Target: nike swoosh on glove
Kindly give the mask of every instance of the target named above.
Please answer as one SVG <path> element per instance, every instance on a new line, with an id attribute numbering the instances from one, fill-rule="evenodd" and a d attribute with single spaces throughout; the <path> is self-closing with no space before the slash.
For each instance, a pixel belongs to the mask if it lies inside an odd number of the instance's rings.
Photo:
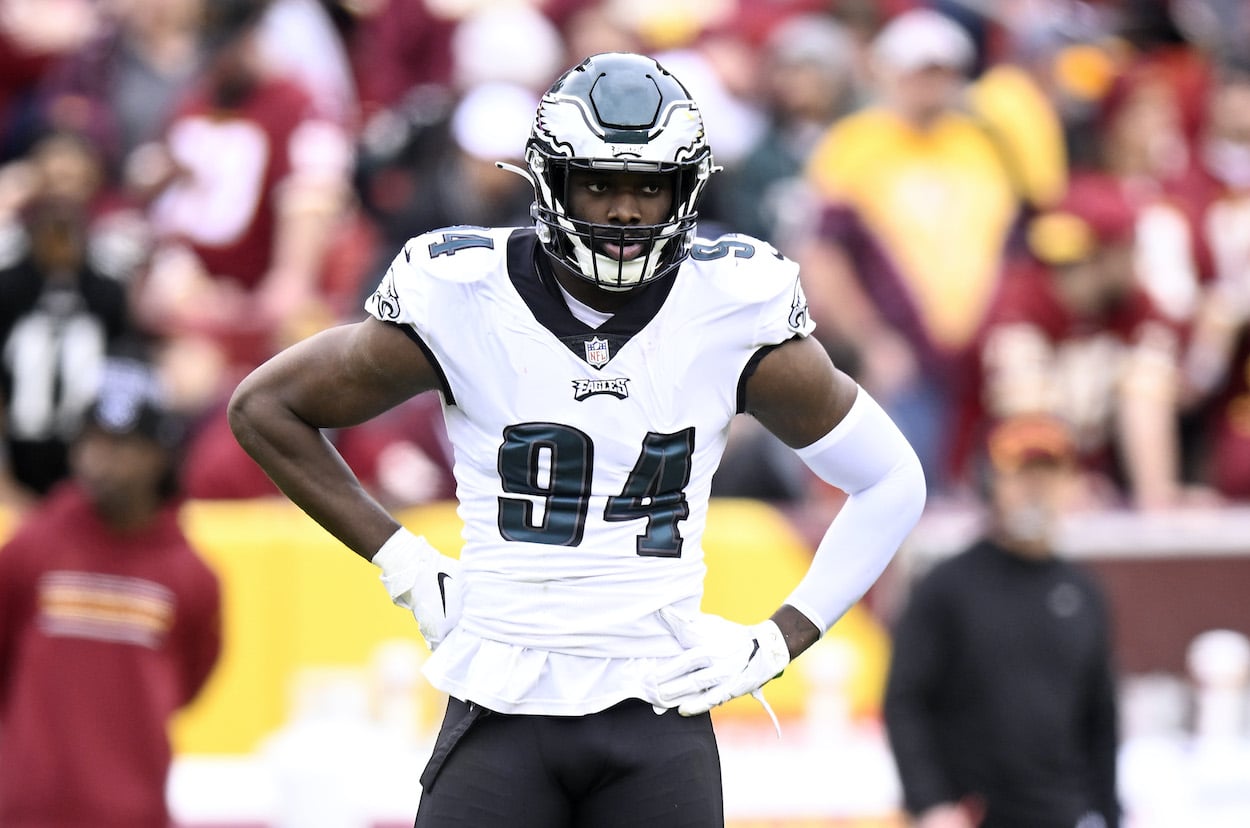
<path id="1" fill-rule="evenodd" d="M 382 569 L 380 578 L 395 605 L 411 611 L 428 646 L 434 651 L 458 622 L 461 614 L 463 585 L 460 561 L 442 554 L 422 537 L 401 527 L 379 550 L 371 560 Z"/>
<path id="2" fill-rule="evenodd" d="M 761 687 L 781 673 L 791 660 L 782 632 L 771 619 L 749 627 L 713 614 L 702 613 L 692 618 L 666 608 L 659 609 L 660 617 L 687 651 L 669 662 L 653 675 L 657 697 L 668 707 L 676 707 L 682 716 L 697 715 L 739 696 L 751 694 L 763 701 Z"/>

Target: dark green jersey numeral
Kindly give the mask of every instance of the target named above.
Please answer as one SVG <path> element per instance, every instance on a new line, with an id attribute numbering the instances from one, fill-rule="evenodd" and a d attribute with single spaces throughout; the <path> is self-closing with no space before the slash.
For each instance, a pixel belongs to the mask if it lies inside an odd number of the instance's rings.
<path id="1" fill-rule="evenodd" d="M 460 250 L 471 248 L 494 248 L 494 240 L 487 236 L 469 233 L 446 232 L 442 234 L 443 241 L 429 244 L 429 256 L 433 258 L 443 255 L 452 255 Z"/>
<path id="2" fill-rule="evenodd" d="M 647 520 L 647 532 L 637 538 L 637 554 L 643 556 L 680 557 L 682 542 L 677 523 L 689 516 L 689 508 L 684 491 L 691 475 L 691 457 L 694 445 L 694 429 L 690 428 L 672 434 L 648 433 L 637 461 L 620 495 L 608 498 L 604 518 L 609 521 L 621 521 L 643 518 Z"/>
<path id="3" fill-rule="evenodd" d="M 736 258 L 751 258 L 755 252 L 755 246 L 744 241 L 723 239 L 714 244 L 698 243 L 694 244 L 691 251 L 691 258 L 700 261 L 705 261 L 723 258 L 731 254 Z"/>
<path id="4" fill-rule="evenodd" d="M 590 437 L 574 427 L 552 423 L 527 423 L 506 428 L 496 461 L 504 492 L 528 497 L 499 497 L 498 525 L 501 536 L 507 540 L 573 546 L 581 543 L 588 511 L 594 451 Z M 636 551 L 639 556 L 680 557 L 683 541 L 677 524 L 690 515 L 685 489 L 690 479 L 694 446 L 694 428 L 670 434 L 647 433 L 637 460 L 620 494 L 608 498 L 603 517 L 607 521 L 646 520 L 646 530 L 636 540 Z M 533 497 L 543 497 L 541 518 L 536 518 Z"/>
<path id="5" fill-rule="evenodd" d="M 545 503 L 540 523 L 535 523 L 533 501 L 519 498 L 499 498 L 498 524 L 501 535 L 508 540 L 575 546 L 581 542 L 588 505 L 593 448 L 589 435 L 569 426 L 546 423 L 532 423 L 508 427 L 504 432 L 504 441 L 498 452 L 497 464 L 504 491 L 514 494 L 544 497 Z"/>

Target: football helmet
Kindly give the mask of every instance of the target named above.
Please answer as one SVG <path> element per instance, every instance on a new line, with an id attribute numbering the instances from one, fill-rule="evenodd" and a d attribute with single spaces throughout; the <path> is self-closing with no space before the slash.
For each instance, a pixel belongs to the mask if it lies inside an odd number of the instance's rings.
<path id="1" fill-rule="evenodd" d="M 541 99 L 524 155 L 536 199 L 532 209 L 538 236 L 547 254 L 571 272 L 609 291 L 626 291 L 670 275 L 689 254 L 694 236 L 698 202 L 709 177 L 715 170 L 700 111 L 683 85 L 652 58 L 628 53 L 595 54 L 561 76 Z M 568 181 L 573 168 L 671 176 L 674 198 L 666 222 L 650 225 L 620 226 L 587 222 L 570 215 Z M 643 253 L 626 259 L 624 249 L 640 245 Z M 606 243 L 619 252 L 615 256 L 604 253 Z"/>

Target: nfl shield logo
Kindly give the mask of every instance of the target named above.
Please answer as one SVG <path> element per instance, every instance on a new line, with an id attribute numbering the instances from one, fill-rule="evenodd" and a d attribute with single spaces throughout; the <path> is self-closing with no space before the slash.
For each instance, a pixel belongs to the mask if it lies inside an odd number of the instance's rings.
<path id="1" fill-rule="evenodd" d="M 607 341 L 598 337 L 594 337 L 591 341 L 584 342 L 587 362 L 592 366 L 597 368 L 607 364 L 610 358 L 609 353 L 609 346 Z"/>

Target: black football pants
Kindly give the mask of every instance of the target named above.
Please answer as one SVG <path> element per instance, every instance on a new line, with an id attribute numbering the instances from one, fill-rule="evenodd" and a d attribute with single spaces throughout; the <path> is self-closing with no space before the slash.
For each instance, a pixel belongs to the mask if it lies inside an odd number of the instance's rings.
<path id="1" fill-rule="evenodd" d="M 577 717 L 501 715 L 452 698 L 428 767 L 422 777 L 423 790 L 414 828 L 724 828 L 721 765 L 709 714 L 685 718 L 673 710 L 657 716 L 649 704 L 632 699 L 598 713 Z"/>

